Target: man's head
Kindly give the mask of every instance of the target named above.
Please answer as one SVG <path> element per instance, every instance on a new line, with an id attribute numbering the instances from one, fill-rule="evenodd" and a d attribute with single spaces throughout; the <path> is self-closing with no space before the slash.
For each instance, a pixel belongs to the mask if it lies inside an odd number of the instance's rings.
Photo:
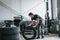
<path id="1" fill-rule="evenodd" d="M 28 15 L 32 18 L 34 17 L 34 15 L 31 11 Z"/>

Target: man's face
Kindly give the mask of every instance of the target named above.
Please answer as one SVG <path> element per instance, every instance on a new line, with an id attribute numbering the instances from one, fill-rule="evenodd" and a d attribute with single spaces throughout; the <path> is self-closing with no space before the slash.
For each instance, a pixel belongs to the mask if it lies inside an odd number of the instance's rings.
<path id="1" fill-rule="evenodd" d="M 33 16 L 35 15 L 30 15 L 31 18 L 35 17 Z"/>

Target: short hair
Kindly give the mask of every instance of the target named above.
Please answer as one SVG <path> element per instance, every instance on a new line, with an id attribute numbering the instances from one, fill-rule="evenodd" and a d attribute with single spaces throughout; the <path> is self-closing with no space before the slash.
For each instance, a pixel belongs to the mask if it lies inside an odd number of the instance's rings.
<path id="1" fill-rule="evenodd" d="M 31 12 L 27 15 L 31 16 L 29 15 L 35 15 Z"/>

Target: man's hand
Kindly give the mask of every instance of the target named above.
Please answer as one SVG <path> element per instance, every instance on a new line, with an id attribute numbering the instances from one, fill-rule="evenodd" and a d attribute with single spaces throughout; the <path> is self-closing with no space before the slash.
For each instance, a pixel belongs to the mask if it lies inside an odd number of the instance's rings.
<path id="1" fill-rule="evenodd" d="M 36 26 L 33 26 L 33 28 L 36 28 Z"/>
<path id="2" fill-rule="evenodd" d="M 31 24 L 27 25 L 29 26 L 33 25 Z"/>
<path id="3" fill-rule="evenodd" d="M 38 26 L 39 22 L 39 18 L 37 18 L 35 22 L 35 25 L 32 27 L 35 28 Z"/>
<path id="4" fill-rule="evenodd" d="M 27 26 L 29 26 L 33 25 L 32 21 L 30 21 L 29 25 Z"/>

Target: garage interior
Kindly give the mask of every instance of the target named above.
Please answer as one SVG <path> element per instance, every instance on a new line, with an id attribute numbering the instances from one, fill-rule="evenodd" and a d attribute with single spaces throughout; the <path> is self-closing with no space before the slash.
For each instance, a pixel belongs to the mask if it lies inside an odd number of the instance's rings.
<path id="1" fill-rule="evenodd" d="M 0 40 L 56 40 L 60 40 L 60 0 L 0 0 Z M 38 15 L 42 17 L 42 21 L 43 25 L 44 29 L 43 27 L 43 31 L 44 35 L 43 33 L 44 37 L 43 38 L 39 38 L 39 39 L 36 38 L 38 30 L 37 29 L 35 30 L 32 28 L 27 27 L 27 26 L 31 20 L 29 16 L 28 17 L 29 12 L 31 12 Z M 33 38 L 31 39 L 27 38 L 30 37 L 32 37 L 33 35 Z M 23 28 L 21 29 L 21 26 L 23 26 Z M 20 30 L 24 30 L 23 32 Z M 26 38 L 25 36 L 26 36 L 28 37 Z M 33 23 L 34 25 L 34 20 Z M 40 35 L 41 37 L 41 32 Z M 26 31 L 25 29 L 26 27 Z"/>

